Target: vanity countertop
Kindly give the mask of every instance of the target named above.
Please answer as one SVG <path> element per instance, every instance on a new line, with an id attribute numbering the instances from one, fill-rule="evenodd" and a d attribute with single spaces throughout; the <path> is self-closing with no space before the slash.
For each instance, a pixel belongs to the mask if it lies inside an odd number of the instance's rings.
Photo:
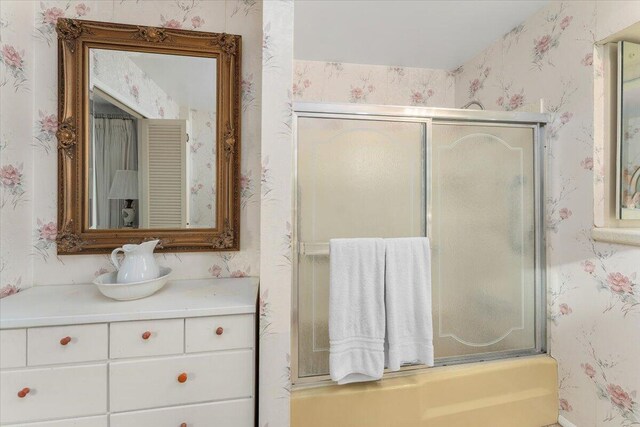
<path id="1" fill-rule="evenodd" d="M 0 300 L 0 329 L 123 321 L 209 316 L 218 315 L 255 313 L 257 300 L 258 278 L 241 278 L 207 279 L 169 281 L 165 287 L 150 297 L 131 301 L 116 301 L 103 296 L 94 284 L 36 286 Z"/>

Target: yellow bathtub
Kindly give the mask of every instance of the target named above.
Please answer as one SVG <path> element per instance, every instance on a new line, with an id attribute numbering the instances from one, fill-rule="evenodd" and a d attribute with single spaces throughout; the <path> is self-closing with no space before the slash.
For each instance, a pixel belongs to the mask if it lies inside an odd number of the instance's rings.
<path id="1" fill-rule="evenodd" d="M 386 379 L 382 381 L 341 386 L 335 385 L 293 390 L 291 403 L 291 427 L 539 427 L 556 423 L 558 414 L 557 367 L 555 360 L 547 356 L 534 356 L 524 358 L 433 368 L 404 376 Z"/>

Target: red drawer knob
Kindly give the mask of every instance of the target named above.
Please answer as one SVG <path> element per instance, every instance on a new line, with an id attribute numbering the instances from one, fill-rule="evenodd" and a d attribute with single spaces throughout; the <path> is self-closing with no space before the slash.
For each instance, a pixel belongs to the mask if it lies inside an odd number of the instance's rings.
<path id="1" fill-rule="evenodd" d="M 222 335 L 224 331 L 225 330 L 221 327 L 218 327 L 216 330 L 216 334 L 218 335 Z"/>
<path id="2" fill-rule="evenodd" d="M 184 383 L 186 382 L 188 378 L 187 374 L 183 372 L 177 378 L 178 382 L 180 383 Z"/>
<path id="3" fill-rule="evenodd" d="M 68 337 L 65 337 L 60 340 L 60 344 L 64 346 L 65 346 L 71 342 L 71 337 L 67 336 Z"/>
<path id="4" fill-rule="evenodd" d="M 180 427 L 187 427 L 187 423 L 182 423 L 181 422 Z"/>
<path id="5" fill-rule="evenodd" d="M 148 340 L 150 338 L 151 334 L 151 332 L 147 331 L 146 331 L 142 334 L 142 338 L 145 340 Z"/>
<path id="6" fill-rule="evenodd" d="M 17 393 L 17 394 L 19 398 L 24 398 L 30 392 L 30 388 L 26 387 L 25 387 Z"/>

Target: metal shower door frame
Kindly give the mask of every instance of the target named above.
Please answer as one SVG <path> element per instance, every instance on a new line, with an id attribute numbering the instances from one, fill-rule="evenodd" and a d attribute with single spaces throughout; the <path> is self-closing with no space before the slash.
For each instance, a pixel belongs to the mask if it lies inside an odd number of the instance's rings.
<path id="1" fill-rule="evenodd" d="M 351 104 L 306 103 L 293 103 L 292 129 L 294 145 L 293 149 L 292 206 L 293 215 L 292 228 L 292 273 L 291 380 L 295 387 L 300 387 L 332 384 L 328 375 L 318 375 L 307 377 L 299 377 L 298 355 L 299 313 L 298 264 L 300 253 L 298 238 L 299 206 L 297 162 L 298 158 L 298 118 L 316 118 L 419 123 L 425 126 L 423 134 L 423 164 L 424 216 L 423 232 L 427 237 L 431 237 L 431 158 L 432 130 L 433 124 L 451 124 L 506 127 L 525 127 L 532 128 L 534 135 L 534 164 L 535 184 L 534 188 L 535 226 L 535 311 L 534 315 L 535 333 L 535 347 L 531 349 L 507 351 L 437 359 L 435 366 L 440 366 L 533 355 L 547 353 L 546 318 L 546 275 L 544 189 L 545 179 L 545 161 L 544 126 L 548 121 L 548 115 L 542 113 L 489 111 L 432 108 Z M 402 368 L 400 372 L 385 373 L 385 377 L 407 375 L 417 370 L 428 369 L 422 366 L 408 366 Z"/>

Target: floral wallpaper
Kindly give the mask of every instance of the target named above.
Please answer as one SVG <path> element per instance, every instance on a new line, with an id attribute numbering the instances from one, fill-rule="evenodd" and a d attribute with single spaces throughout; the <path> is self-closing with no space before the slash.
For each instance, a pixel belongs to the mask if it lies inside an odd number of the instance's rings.
<path id="1" fill-rule="evenodd" d="M 244 177 L 260 177 L 260 131 L 261 109 L 258 95 L 261 89 L 262 3 L 251 0 L 206 1 L 198 0 L 146 1 L 129 0 L 45 1 L 9 1 L 0 4 L 0 80 L 2 119 L 0 134 L 0 233 L 3 237 L 0 252 L 0 295 L 4 296 L 30 286 L 66 283 L 88 283 L 97 275 L 112 269 L 107 256 L 91 255 L 57 257 L 55 248 L 57 203 L 57 145 L 55 134 L 57 127 L 57 53 L 55 23 L 59 17 L 74 17 L 86 19 L 240 34 L 243 38 L 243 91 L 241 172 Z M 193 278 L 259 275 L 259 244 L 260 204 L 258 179 L 246 182 L 242 195 L 241 224 L 241 252 L 165 254 L 158 256 L 161 264 L 173 268 L 177 278 Z M 126 76 L 121 76 L 130 96 L 142 98 L 145 87 L 131 79 L 127 83 Z M 161 116 L 159 104 L 147 106 Z"/>
<path id="2" fill-rule="evenodd" d="M 31 192 L 33 184 L 32 146 L 41 143 L 55 146 L 55 131 L 57 127 L 57 115 L 41 109 L 36 109 L 33 100 L 33 80 L 34 74 L 33 55 L 36 39 L 30 32 L 34 27 L 34 12 L 31 4 L 19 8 L 17 3 L 1 2 L 0 7 L 0 112 L 0 205 L 0 233 L 2 240 L 0 247 L 0 297 L 5 297 L 19 291 L 22 287 L 31 286 L 33 280 L 32 261 L 33 245 L 41 239 L 47 241 L 47 233 L 41 235 L 32 225 L 33 196 Z"/>
<path id="3" fill-rule="evenodd" d="M 214 201 L 216 196 L 215 178 L 216 174 L 216 163 L 212 160 L 216 158 L 215 112 L 190 109 L 188 124 L 190 128 L 188 133 L 190 137 L 189 144 L 188 174 L 189 188 L 189 226 L 193 228 L 214 226 L 216 213 Z"/>
<path id="4" fill-rule="evenodd" d="M 127 105 L 135 109 L 147 118 L 164 118 L 168 119 L 179 118 L 180 112 L 180 106 L 154 81 L 127 56 L 122 53 L 108 50 L 91 50 L 90 60 L 91 66 L 91 86 L 96 85 L 111 94 L 115 95 Z"/>
<path id="5" fill-rule="evenodd" d="M 292 93 L 295 101 L 318 102 L 353 103 L 396 105 L 407 105 L 450 108 L 454 107 L 455 83 L 454 73 L 439 70 L 392 66 L 387 66 L 296 60 L 294 66 Z"/>
<path id="6" fill-rule="evenodd" d="M 289 401 L 291 382 L 290 368 L 291 292 L 292 268 L 291 262 L 292 172 L 293 141 L 292 136 L 293 32 L 294 0 L 281 0 L 263 2 L 262 87 L 261 104 L 269 107 L 262 110 L 262 139 L 260 184 L 259 188 L 261 201 L 260 248 L 260 342 L 259 427 L 285 427 L 289 425 Z M 254 175 L 245 175 L 246 183 L 255 181 Z"/>
<path id="7" fill-rule="evenodd" d="M 640 364 L 640 290 L 640 248 L 598 243 L 589 236 L 594 223 L 594 185 L 605 180 L 599 148 L 594 149 L 594 79 L 602 75 L 600 66 L 594 59 L 594 43 L 640 20 L 640 2 L 593 1 L 558 2 L 554 1 L 497 41 L 456 72 L 456 105 L 477 98 L 490 109 L 517 110 L 542 99 L 551 120 L 546 132 L 548 150 L 547 229 L 549 346 L 552 356 L 559 361 L 560 394 L 560 416 L 577 426 L 584 427 L 602 426 L 625 427 L 640 424 Z"/>

